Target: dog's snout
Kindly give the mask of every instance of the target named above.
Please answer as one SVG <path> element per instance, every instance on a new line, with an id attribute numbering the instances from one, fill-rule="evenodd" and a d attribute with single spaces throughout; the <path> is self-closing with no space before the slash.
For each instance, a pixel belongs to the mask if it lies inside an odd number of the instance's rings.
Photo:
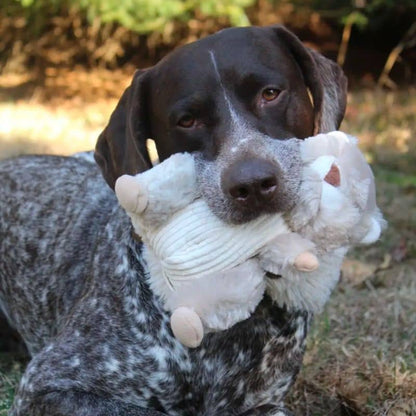
<path id="1" fill-rule="evenodd" d="M 251 198 L 255 198 L 259 197 L 264 199 L 273 198 L 275 189 L 277 188 L 277 180 L 274 174 L 266 177 L 257 178 L 247 182 L 242 182 L 238 181 L 227 189 L 232 198 L 242 203 L 246 202 Z"/>
<path id="2" fill-rule="evenodd" d="M 275 198 L 278 191 L 278 177 L 279 171 L 276 165 L 268 161 L 260 159 L 249 159 L 236 162 L 229 167 L 224 173 L 222 177 L 222 188 L 224 193 L 236 203 L 243 206 L 255 206 L 259 208 L 263 205 L 271 202 Z"/>

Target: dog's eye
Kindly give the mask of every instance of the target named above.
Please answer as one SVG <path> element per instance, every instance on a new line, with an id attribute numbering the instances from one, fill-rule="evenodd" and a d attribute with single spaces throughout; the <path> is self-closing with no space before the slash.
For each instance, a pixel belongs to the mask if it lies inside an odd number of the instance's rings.
<path id="1" fill-rule="evenodd" d="M 193 116 L 188 114 L 180 118 L 177 124 L 181 127 L 186 128 L 190 128 L 194 126 L 196 121 L 194 117 Z"/>
<path id="2" fill-rule="evenodd" d="M 267 88 L 262 91 L 262 97 L 264 100 L 269 102 L 274 100 L 279 96 L 280 92 L 280 90 L 273 88 Z"/>

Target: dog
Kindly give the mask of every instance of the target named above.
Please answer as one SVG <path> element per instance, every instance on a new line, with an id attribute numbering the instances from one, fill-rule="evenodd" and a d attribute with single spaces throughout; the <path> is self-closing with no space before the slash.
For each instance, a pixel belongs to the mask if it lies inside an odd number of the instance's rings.
<path id="1" fill-rule="evenodd" d="M 202 196 L 217 216 L 230 223 L 243 223 L 267 212 L 287 212 L 293 206 L 300 179 L 293 166 L 294 151 L 284 143 L 287 138 L 301 138 L 337 129 L 345 112 L 347 83 L 341 69 L 334 63 L 306 47 L 290 32 L 281 26 L 227 29 L 177 49 L 149 69 L 137 71 L 114 111 L 107 126 L 98 139 L 94 155 L 97 164 L 87 157 L 27 156 L 1 162 L 0 239 L 0 305 L 9 322 L 20 334 L 28 348 L 31 360 L 21 380 L 10 415 L 15 416 L 180 416 L 287 416 L 284 399 L 300 368 L 312 313 L 294 305 L 278 305 L 267 294 L 251 317 L 225 331 L 208 334 L 199 348 L 187 349 L 172 336 L 168 315 L 159 299 L 149 289 L 147 267 L 142 257 L 142 241 L 132 233 L 128 217 L 117 203 L 113 190 L 116 179 L 124 173 L 135 174 L 152 167 L 145 139 L 154 138 L 160 161 L 177 152 L 192 152 L 198 155 L 198 178 Z"/>

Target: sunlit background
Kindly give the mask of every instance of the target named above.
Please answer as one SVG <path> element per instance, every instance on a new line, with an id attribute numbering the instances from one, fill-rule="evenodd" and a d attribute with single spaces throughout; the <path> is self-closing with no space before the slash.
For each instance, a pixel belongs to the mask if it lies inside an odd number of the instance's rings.
<path id="1" fill-rule="evenodd" d="M 288 400 L 290 408 L 298 415 L 380 415 L 397 416 L 416 415 L 416 68 L 416 0 L 318 0 L 296 1 L 272 0 L 104 0 L 2 0 L 0 7 L 0 159 L 26 153 L 68 154 L 93 148 L 98 135 L 104 127 L 123 90 L 129 83 L 135 68 L 150 66 L 174 48 L 229 26 L 284 24 L 296 33 L 305 43 L 342 65 L 350 81 L 349 104 L 341 129 L 359 137 L 361 147 L 372 164 L 376 176 L 379 202 L 390 225 L 377 245 L 351 252 L 344 266 L 341 282 L 324 312 L 316 319 L 310 338 L 302 372 Z M 27 362 L 20 351 L 14 350 L 0 333 L 0 415 L 6 414 L 13 398 L 14 387 Z"/>

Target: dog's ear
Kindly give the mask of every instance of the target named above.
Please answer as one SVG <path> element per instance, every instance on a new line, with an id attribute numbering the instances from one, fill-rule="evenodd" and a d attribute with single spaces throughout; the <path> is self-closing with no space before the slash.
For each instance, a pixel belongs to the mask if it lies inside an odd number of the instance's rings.
<path id="1" fill-rule="evenodd" d="M 282 26 L 279 25 L 271 27 L 288 48 L 298 64 L 304 77 L 305 82 L 311 93 L 314 107 L 314 134 L 329 132 L 338 129 L 344 116 L 346 107 L 347 97 L 347 79 L 339 65 L 323 56 L 317 52 L 305 47 L 295 35 Z"/>
<path id="2" fill-rule="evenodd" d="M 97 163 L 101 169 L 103 175 L 109 186 L 114 189 L 115 182 L 118 177 L 124 174 L 129 174 L 133 175 L 149 169 L 152 165 L 146 147 L 146 139 L 150 137 L 148 125 L 148 118 L 146 115 L 146 80 L 149 70 L 136 71 L 131 84 L 124 92 L 111 116 L 108 124 L 104 130 L 100 135 L 96 144 L 94 156 Z"/>

